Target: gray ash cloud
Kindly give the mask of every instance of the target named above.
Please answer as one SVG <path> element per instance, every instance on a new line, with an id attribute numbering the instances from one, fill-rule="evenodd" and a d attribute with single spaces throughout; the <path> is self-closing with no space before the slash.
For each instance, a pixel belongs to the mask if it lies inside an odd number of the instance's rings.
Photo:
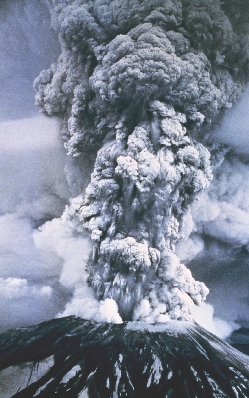
<path id="1" fill-rule="evenodd" d="M 184 218 L 193 202 L 212 180 L 210 151 L 201 144 L 203 132 L 215 119 L 238 99 L 248 79 L 248 43 L 245 31 L 238 23 L 237 14 L 228 13 L 226 5 L 216 1 L 147 1 L 142 3 L 138 1 L 79 1 L 51 1 L 54 27 L 58 28 L 62 51 L 57 63 L 42 72 L 35 82 L 36 102 L 47 115 L 61 117 L 61 131 L 68 153 L 76 159 L 73 164 L 82 166 L 89 151 L 97 153 L 91 180 L 84 193 L 75 197 L 64 215 L 65 223 L 78 231 L 83 227 L 91 233 L 92 253 L 87 264 L 88 282 L 99 301 L 117 303 L 119 312 L 123 319 L 141 319 L 150 322 L 164 322 L 170 319 L 190 319 L 193 304 L 200 304 L 209 292 L 203 283 L 197 282 L 175 254 L 175 243 L 184 236 Z"/>

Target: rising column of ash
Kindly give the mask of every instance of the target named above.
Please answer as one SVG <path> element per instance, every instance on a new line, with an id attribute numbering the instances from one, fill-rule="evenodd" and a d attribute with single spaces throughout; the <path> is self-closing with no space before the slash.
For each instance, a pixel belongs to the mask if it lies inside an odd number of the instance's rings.
<path id="1" fill-rule="evenodd" d="M 119 311 L 123 318 L 145 319 L 150 322 L 189 317 L 191 299 L 198 304 L 204 299 L 208 291 L 202 283 L 195 282 L 190 273 L 174 254 L 174 244 L 179 236 L 179 227 L 182 216 L 197 194 L 208 185 L 211 175 L 209 164 L 209 152 L 200 144 L 194 145 L 186 134 L 186 130 L 181 124 L 186 121 L 184 114 L 176 113 L 173 108 L 158 101 L 154 101 L 148 105 L 154 115 L 151 122 L 143 123 L 136 127 L 131 134 L 125 135 L 123 123 L 117 126 L 116 140 L 108 143 L 99 151 L 90 183 L 86 190 L 86 195 L 75 198 L 71 203 L 75 213 L 91 233 L 91 238 L 94 242 L 93 255 L 88 264 L 89 280 L 99 299 L 112 298 L 118 303 Z"/>
<path id="2" fill-rule="evenodd" d="M 205 300 L 208 290 L 204 284 L 194 280 L 190 272 L 179 260 L 174 252 L 175 242 L 183 236 L 182 225 L 184 215 L 200 192 L 208 186 L 212 178 L 209 152 L 198 140 L 200 133 L 220 111 L 230 107 L 238 97 L 248 76 L 248 53 L 245 49 L 244 41 L 222 9 L 219 1 L 214 0 L 207 3 L 203 0 L 190 1 L 168 0 L 146 1 L 54 0 L 51 2 L 55 24 L 59 30 L 62 52 L 57 64 L 53 64 L 50 69 L 42 72 L 35 82 L 36 101 L 46 114 L 60 116 L 62 120 L 62 133 L 68 153 L 79 160 L 92 151 L 98 151 L 93 173 L 86 191 L 72 200 L 70 208 L 66 212 L 70 223 L 81 223 L 90 232 L 93 248 L 87 267 L 89 276 L 88 281 L 99 300 L 110 298 L 117 302 L 120 314 L 124 320 L 144 320 L 148 322 L 165 322 L 171 319 L 191 320 L 191 306 Z"/>

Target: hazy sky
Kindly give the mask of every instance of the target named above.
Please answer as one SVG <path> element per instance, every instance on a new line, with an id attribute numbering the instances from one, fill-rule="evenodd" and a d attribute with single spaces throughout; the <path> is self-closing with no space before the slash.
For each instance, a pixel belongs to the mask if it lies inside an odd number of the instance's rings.
<path id="1" fill-rule="evenodd" d="M 50 288 L 58 283 L 58 266 L 55 261 L 51 265 L 35 245 L 32 237 L 33 229 L 47 220 L 61 215 L 69 195 L 64 173 L 65 161 L 63 148 L 58 138 L 58 123 L 39 114 L 39 110 L 34 104 L 33 80 L 39 74 L 40 70 L 49 66 L 51 62 L 55 61 L 59 51 L 57 37 L 50 27 L 50 14 L 43 1 L 36 2 L 22 0 L 0 2 L 0 49 L 1 53 L 0 70 L 0 174 L 0 297 L 1 330 L 9 327 L 38 322 L 52 317 L 63 308 L 60 288 Z"/>

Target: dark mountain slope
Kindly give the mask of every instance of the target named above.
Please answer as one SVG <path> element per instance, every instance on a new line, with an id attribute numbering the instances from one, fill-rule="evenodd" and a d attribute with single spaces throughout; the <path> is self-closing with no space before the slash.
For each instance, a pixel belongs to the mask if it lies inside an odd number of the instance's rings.
<path id="1" fill-rule="evenodd" d="M 173 321 L 163 325 L 150 325 L 138 322 L 120 324 L 96 323 L 73 317 L 67 317 L 46 322 L 35 326 L 7 331 L 0 336 L 1 397 L 16 397 L 21 398 L 40 397 L 95 397 L 107 398 L 128 397 L 158 397 L 178 398 L 193 397 L 249 397 L 249 357 L 245 356 L 199 326 L 188 322 Z"/>

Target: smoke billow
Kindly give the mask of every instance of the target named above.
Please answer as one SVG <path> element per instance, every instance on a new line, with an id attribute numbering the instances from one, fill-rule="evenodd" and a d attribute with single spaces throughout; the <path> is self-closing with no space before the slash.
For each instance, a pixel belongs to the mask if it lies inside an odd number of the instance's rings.
<path id="1" fill-rule="evenodd" d="M 230 108 L 240 95 L 248 77 L 248 63 L 247 38 L 238 22 L 219 1 L 160 1 L 113 1 L 109 2 L 80 0 L 64 1 L 51 0 L 53 24 L 59 31 L 62 52 L 58 60 L 35 80 L 36 102 L 48 116 L 58 116 L 61 120 L 61 131 L 68 153 L 76 159 L 70 164 L 79 169 L 90 151 L 97 153 L 91 180 L 84 192 L 74 198 L 64 214 L 64 224 L 72 229 L 72 234 L 80 234 L 83 227 L 90 232 L 92 252 L 87 261 L 87 281 L 101 305 L 117 307 L 122 319 L 144 320 L 150 322 L 164 322 L 171 319 L 191 319 L 193 304 L 201 304 L 209 291 L 204 284 L 194 280 L 189 269 L 182 264 L 175 253 L 175 243 L 184 236 L 186 220 L 190 207 L 202 191 L 208 187 L 212 177 L 210 156 L 215 159 L 219 150 L 202 146 L 203 134 L 220 113 Z M 76 182 L 71 180 L 73 172 L 68 172 L 69 185 Z M 121 321 L 118 313 L 115 321 Z M 223 211 L 230 211 L 223 206 Z"/>
<path id="2" fill-rule="evenodd" d="M 87 188 L 84 200 L 80 201 L 81 197 L 73 200 L 71 204 L 80 220 L 84 221 L 84 225 L 91 233 L 91 238 L 94 242 L 93 257 L 88 263 L 89 281 L 94 288 L 99 299 L 112 298 L 118 303 L 120 313 L 127 319 L 133 316 L 133 311 L 135 306 L 134 318 L 165 321 L 171 318 L 189 317 L 188 296 L 199 304 L 208 292 L 202 284 L 194 282 L 190 273 L 178 260 L 174 254 L 174 244 L 179 236 L 179 225 L 182 215 L 199 192 L 208 185 L 211 176 L 208 153 L 201 144 L 195 146 L 185 135 L 185 131 L 180 122 L 185 120 L 183 114 L 175 114 L 173 109 L 155 101 L 150 104 L 154 115 L 152 123 L 162 128 L 161 141 L 167 143 L 156 152 L 153 147 L 150 137 L 150 124 L 136 127 L 127 140 L 127 150 L 124 142 L 116 141 L 103 147 L 98 153 L 91 182 Z M 174 141 L 174 150 L 171 146 L 171 133 Z M 192 186 L 187 192 L 186 185 Z M 175 306 L 170 303 L 174 301 Z"/>
<path id="3" fill-rule="evenodd" d="M 125 319 L 138 319 L 150 322 L 163 322 L 169 319 L 193 319 L 224 338 L 234 326 L 231 321 L 248 314 L 246 277 L 248 267 L 246 254 L 249 243 L 247 227 L 248 214 L 247 119 L 247 89 L 240 103 L 230 110 L 232 104 L 240 95 L 247 77 L 247 9 L 239 3 L 168 1 L 124 2 L 50 1 L 53 27 L 58 30 L 62 53 L 57 62 L 41 73 L 35 83 L 37 103 L 48 116 L 58 116 L 52 119 L 38 115 L 33 106 L 32 82 L 42 68 L 46 68 L 59 56 L 59 43 L 50 26 L 50 17 L 45 0 L 38 4 L 28 0 L 1 1 L 1 54 L 3 61 L 0 68 L 1 87 L 0 134 L 1 147 L 0 214 L 0 239 L 1 329 L 37 323 L 57 316 L 74 314 L 85 318 L 118 323 Z M 208 291 L 203 283 L 196 282 L 182 261 L 189 266 L 197 278 L 204 281 L 211 289 L 209 299 L 220 316 L 230 322 L 213 321 L 213 308 L 203 302 Z M 69 154 L 67 158 L 58 137 L 59 123 L 62 138 Z M 216 126 L 210 122 L 219 123 L 219 116 L 229 110 L 221 125 Z M 224 144 L 233 148 L 225 155 Z M 222 166 L 212 168 L 214 160 Z M 64 211 L 70 195 L 74 197 Z"/>
<path id="4" fill-rule="evenodd" d="M 55 281 L 59 279 L 61 272 L 61 260 L 54 255 L 53 259 L 45 256 L 35 243 L 33 237 L 34 230 L 47 220 L 60 216 L 66 204 L 69 193 L 63 173 L 64 165 L 64 154 L 59 145 L 57 123 L 39 116 L 30 119 L 11 121 L 0 123 L 1 134 L 0 138 L 1 154 L 0 167 L 1 171 L 0 196 L 0 270 L 1 289 L 0 298 L 1 329 L 38 322 L 56 315 L 63 307 L 63 298 L 59 299 L 61 295 L 59 287 Z"/>

